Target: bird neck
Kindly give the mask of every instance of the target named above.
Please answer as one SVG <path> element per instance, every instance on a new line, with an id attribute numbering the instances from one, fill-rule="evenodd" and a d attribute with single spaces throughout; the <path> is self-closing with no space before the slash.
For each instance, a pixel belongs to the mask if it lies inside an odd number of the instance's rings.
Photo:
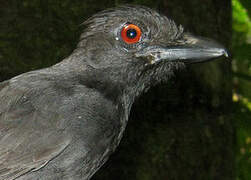
<path id="1" fill-rule="evenodd" d="M 63 73 L 70 72 L 73 80 L 80 84 L 97 91 L 101 94 L 107 99 L 111 100 L 115 104 L 126 103 L 129 109 L 133 103 L 136 97 L 140 96 L 141 94 L 145 92 L 151 87 L 157 84 L 161 81 L 167 81 L 173 74 L 173 70 L 174 70 L 183 65 L 178 63 L 167 63 L 156 65 L 150 65 L 146 67 L 145 63 L 138 61 L 138 64 L 132 63 L 124 66 L 112 67 L 96 67 L 91 64 L 86 58 L 85 53 L 81 51 L 74 51 L 69 57 L 65 59 L 61 62 L 54 66 L 59 69 L 62 69 Z"/>

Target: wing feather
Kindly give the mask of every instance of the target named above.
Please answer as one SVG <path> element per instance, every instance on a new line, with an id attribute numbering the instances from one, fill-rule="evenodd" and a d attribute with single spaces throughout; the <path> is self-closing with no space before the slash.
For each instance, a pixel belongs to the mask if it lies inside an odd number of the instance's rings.
<path id="1" fill-rule="evenodd" d="M 69 138 L 67 138 L 62 130 L 54 124 L 60 122 L 61 115 L 56 112 L 50 111 L 50 105 L 53 105 L 53 98 L 47 102 L 47 107 L 40 109 L 34 105 L 32 98 L 39 98 L 38 95 L 34 89 L 28 90 L 30 89 L 15 86 L 8 81 L 0 83 L 0 180 L 12 180 L 28 172 L 37 170 L 46 165 L 51 160 L 60 154 L 69 144 Z"/>

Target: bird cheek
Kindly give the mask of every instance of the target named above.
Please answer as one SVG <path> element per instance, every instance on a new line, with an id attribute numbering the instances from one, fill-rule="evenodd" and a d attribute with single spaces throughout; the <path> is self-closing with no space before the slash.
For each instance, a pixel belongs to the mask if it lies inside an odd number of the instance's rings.
<path id="1" fill-rule="evenodd" d="M 155 59 L 154 56 L 150 55 L 146 56 L 144 56 L 136 57 L 137 60 L 143 62 L 145 66 L 147 65 L 151 65 L 155 63 Z"/>

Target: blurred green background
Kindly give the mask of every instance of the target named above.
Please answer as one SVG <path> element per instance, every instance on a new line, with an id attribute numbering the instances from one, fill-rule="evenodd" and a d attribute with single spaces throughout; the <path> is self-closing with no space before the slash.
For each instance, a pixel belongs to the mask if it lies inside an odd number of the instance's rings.
<path id="1" fill-rule="evenodd" d="M 233 32 L 232 45 L 233 59 L 232 63 L 233 75 L 233 91 L 234 111 L 233 113 L 237 128 L 236 132 L 237 136 L 236 157 L 237 179 L 240 180 L 251 180 L 251 0 L 232 0 L 233 20 Z"/>

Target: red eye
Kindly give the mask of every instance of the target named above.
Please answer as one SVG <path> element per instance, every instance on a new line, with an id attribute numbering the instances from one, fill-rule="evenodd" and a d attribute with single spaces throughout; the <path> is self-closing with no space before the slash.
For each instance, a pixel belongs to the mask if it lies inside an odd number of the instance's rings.
<path id="1" fill-rule="evenodd" d="M 131 44 L 136 43 L 140 40 L 141 36 L 141 29 L 137 26 L 133 24 L 125 24 L 121 32 L 121 36 L 125 43 L 126 42 L 127 44 Z"/>

